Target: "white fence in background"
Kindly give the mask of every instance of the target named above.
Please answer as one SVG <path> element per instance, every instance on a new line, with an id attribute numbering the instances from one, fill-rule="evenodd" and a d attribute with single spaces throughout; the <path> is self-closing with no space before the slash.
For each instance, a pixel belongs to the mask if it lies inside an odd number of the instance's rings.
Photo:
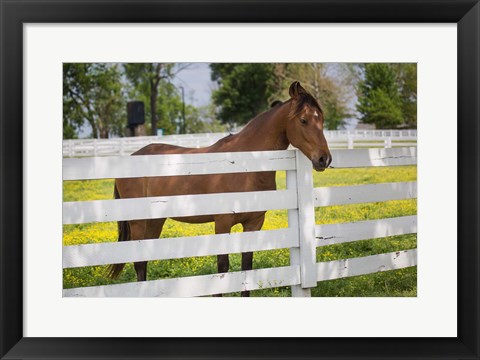
<path id="1" fill-rule="evenodd" d="M 315 225 L 314 207 L 416 198 L 416 182 L 390 183 L 313 188 L 311 162 L 298 150 L 260 152 L 116 157 L 75 158 L 63 160 L 63 180 L 139 177 L 286 170 L 287 190 L 159 197 L 75 202 L 63 202 L 63 224 L 74 224 L 125 220 L 282 209 L 288 209 L 288 228 L 264 231 L 175 238 L 151 239 L 136 241 L 63 246 L 63 268 L 69 268 L 127 262 L 168 259 L 286 248 L 290 249 L 290 266 L 140 282 L 68 289 L 63 290 L 63 296 L 87 296 L 138 297 L 142 296 L 189 297 L 284 286 L 292 286 L 292 296 L 310 296 L 310 289 L 321 281 L 403 268 L 417 265 L 416 249 L 335 261 L 316 263 L 316 247 L 374 238 L 415 233 L 417 228 L 416 216 L 411 216 L 328 225 Z M 408 165 L 416 164 L 416 148 L 334 150 L 332 167 L 339 168 Z"/>
<path id="2" fill-rule="evenodd" d="M 203 147 L 211 145 L 220 139 L 228 135 L 230 133 L 207 133 L 203 134 L 195 134 L 156 136 L 130 137 L 107 139 L 87 139 L 63 140 L 63 157 L 105 156 L 128 155 L 149 144 L 154 143 L 163 143 L 187 147 Z M 332 149 L 339 148 L 346 148 L 350 149 L 366 147 L 370 148 L 377 147 L 391 148 L 392 147 L 404 147 L 417 146 L 416 130 L 338 130 L 334 131 L 325 131 L 325 135 L 329 144 Z"/>
<path id="3" fill-rule="evenodd" d="M 417 138 L 417 129 L 407 129 L 403 130 L 393 129 L 390 130 L 386 129 L 384 130 L 325 130 L 325 135 L 330 138 L 351 136 L 356 137 L 391 137 L 395 138 L 408 137 Z"/>

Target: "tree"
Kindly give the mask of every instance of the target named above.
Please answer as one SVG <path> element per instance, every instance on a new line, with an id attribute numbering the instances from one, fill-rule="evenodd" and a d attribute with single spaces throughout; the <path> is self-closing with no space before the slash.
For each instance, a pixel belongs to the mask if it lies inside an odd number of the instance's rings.
<path id="1" fill-rule="evenodd" d="M 137 96 L 142 96 L 146 101 L 146 109 L 147 113 L 150 118 L 151 130 L 151 135 L 157 135 L 158 124 L 161 123 L 161 127 L 168 132 L 173 125 L 169 124 L 167 119 L 161 116 L 164 114 L 158 110 L 160 92 L 164 92 L 162 95 L 171 93 L 168 88 L 166 91 L 161 90 L 166 86 L 170 85 L 173 78 L 182 70 L 189 66 L 189 64 L 161 63 L 128 63 L 124 64 L 125 74 L 127 78 L 133 85 Z M 162 97 L 160 97 L 160 105 L 164 102 Z"/>
<path id="2" fill-rule="evenodd" d="M 404 121 L 402 107 L 402 100 L 400 94 L 396 72 L 391 64 L 379 63 L 371 63 L 363 65 L 364 79 L 359 83 L 358 90 L 358 98 L 357 109 L 360 114 L 360 118 L 363 123 L 370 124 L 375 124 L 377 128 L 382 129 L 399 127 Z"/>
<path id="3" fill-rule="evenodd" d="M 324 113 L 325 123 L 325 129 L 334 130 L 341 128 L 345 125 L 346 119 L 352 115 L 349 106 L 349 102 L 352 98 L 354 93 L 353 88 L 350 81 L 349 74 L 342 64 L 302 63 L 294 63 L 290 64 L 286 64 L 282 67 L 277 67 L 277 75 L 284 79 L 279 96 L 288 97 L 288 88 L 292 81 L 300 81 L 303 86 L 318 100 Z"/>
<path id="4" fill-rule="evenodd" d="M 394 64 L 394 68 L 396 71 L 397 77 L 397 81 L 399 89 L 402 107 L 403 119 L 405 126 L 411 128 L 417 128 L 417 65 L 414 63 L 403 63 L 401 64 Z"/>
<path id="5" fill-rule="evenodd" d="M 173 84 L 163 79 L 160 83 L 158 96 L 156 104 L 156 112 L 158 119 L 157 128 L 162 129 L 163 134 L 173 134 L 177 133 L 180 127 L 180 123 L 182 106 L 182 100 L 177 90 Z"/>
<path id="6" fill-rule="evenodd" d="M 215 115 L 215 108 L 213 104 L 212 104 L 198 108 L 190 105 L 186 106 L 186 133 L 207 133 L 226 132 L 227 130 L 226 126 L 217 119 Z"/>
<path id="7" fill-rule="evenodd" d="M 64 138 L 75 138 L 79 129 L 86 121 L 91 125 L 93 138 L 108 138 L 110 134 L 121 134 L 125 105 L 122 94 L 122 88 L 120 80 L 121 74 L 116 64 L 91 63 L 65 63 L 63 67 L 63 111 L 64 123 L 63 132 Z"/>
<path id="8" fill-rule="evenodd" d="M 261 64 L 257 63 L 235 64 L 212 63 L 210 67 L 212 71 L 211 76 L 212 80 L 217 82 L 219 88 L 213 91 L 212 96 L 213 102 L 218 108 L 218 117 L 222 123 L 232 125 L 236 124 L 241 125 L 247 122 L 259 113 L 268 109 L 271 96 L 275 91 L 275 83 L 274 64 Z"/>

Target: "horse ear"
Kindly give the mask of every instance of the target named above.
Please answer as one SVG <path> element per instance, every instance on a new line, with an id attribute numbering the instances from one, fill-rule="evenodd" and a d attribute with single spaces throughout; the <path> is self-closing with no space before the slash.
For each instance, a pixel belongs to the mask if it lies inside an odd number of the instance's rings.
<path id="1" fill-rule="evenodd" d="M 299 81 L 294 81 L 290 86 L 289 90 L 289 94 L 292 98 L 296 98 L 301 94 L 306 94 L 306 90 L 302 87 Z"/>

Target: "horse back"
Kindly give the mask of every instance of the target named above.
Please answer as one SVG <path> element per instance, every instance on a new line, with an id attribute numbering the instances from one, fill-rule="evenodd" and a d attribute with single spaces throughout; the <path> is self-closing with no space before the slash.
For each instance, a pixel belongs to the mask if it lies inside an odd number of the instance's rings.
<path id="1" fill-rule="evenodd" d="M 163 196 L 180 195 L 188 195 L 233 192 L 257 191 L 272 190 L 276 190 L 275 176 L 275 172 L 236 173 L 178 176 L 171 176 L 121 179 L 116 179 L 115 184 L 122 198 Z M 214 146 L 203 148 L 189 148 L 166 144 L 149 144 L 131 155 L 185 154 L 229 151 L 218 146 Z"/>
<path id="2" fill-rule="evenodd" d="M 208 152 L 204 150 L 209 148 L 190 148 L 173 145 L 160 143 L 152 143 L 140 149 L 131 155 L 148 155 L 171 154 L 180 154 L 197 153 Z"/>

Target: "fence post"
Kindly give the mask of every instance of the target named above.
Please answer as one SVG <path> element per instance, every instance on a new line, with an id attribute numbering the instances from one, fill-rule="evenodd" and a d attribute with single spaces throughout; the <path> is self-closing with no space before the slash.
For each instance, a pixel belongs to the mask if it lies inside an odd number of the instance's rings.
<path id="1" fill-rule="evenodd" d="M 352 136 L 350 135 L 348 135 L 347 140 L 347 148 L 349 149 L 353 149 L 354 147 L 354 141 Z"/>
<path id="2" fill-rule="evenodd" d="M 286 183 L 287 189 L 297 192 L 297 170 L 286 170 Z M 288 209 L 288 224 L 289 228 L 299 229 L 299 219 L 298 214 L 299 213 L 298 209 Z M 310 289 L 304 289 L 299 285 L 292 285 L 291 288 L 293 297 L 310 297 L 311 295 Z M 296 265 L 300 266 L 301 262 L 300 255 L 300 247 L 290 248 L 290 265 Z M 297 237 L 299 237 L 299 230 L 297 232 Z M 297 206 L 298 208 L 298 201 Z"/>
<path id="3" fill-rule="evenodd" d="M 123 156 L 125 153 L 125 143 L 124 138 L 120 138 L 119 146 L 119 150 L 120 156 Z"/>
<path id="4" fill-rule="evenodd" d="M 385 141 L 385 148 L 392 148 L 392 139 L 391 137 L 387 137 Z"/>
<path id="5" fill-rule="evenodd" d="M 287 179 L 289 187 L 293 182 L 296 186 L 298 206 L 298 210 L 289 211 L 289 225 L 298 227 L 299 248 L 291 249 L 291 265 L 300 264 L 301 285 L 297 286 L 292 286 L 292 296 L 310 296 L 310 290 L 307 288 L 316 287 L 317 283 L 316 258 L 315 223 L 315 216 L 313 202 L 313 191 L 312 164 L 310 160 L 306 157 L 299 150 L 295 150 L 296 156 L 296 172 L 295 170 L 296 181 L 293 181 L 293 175 L 287 173 Z"/>

